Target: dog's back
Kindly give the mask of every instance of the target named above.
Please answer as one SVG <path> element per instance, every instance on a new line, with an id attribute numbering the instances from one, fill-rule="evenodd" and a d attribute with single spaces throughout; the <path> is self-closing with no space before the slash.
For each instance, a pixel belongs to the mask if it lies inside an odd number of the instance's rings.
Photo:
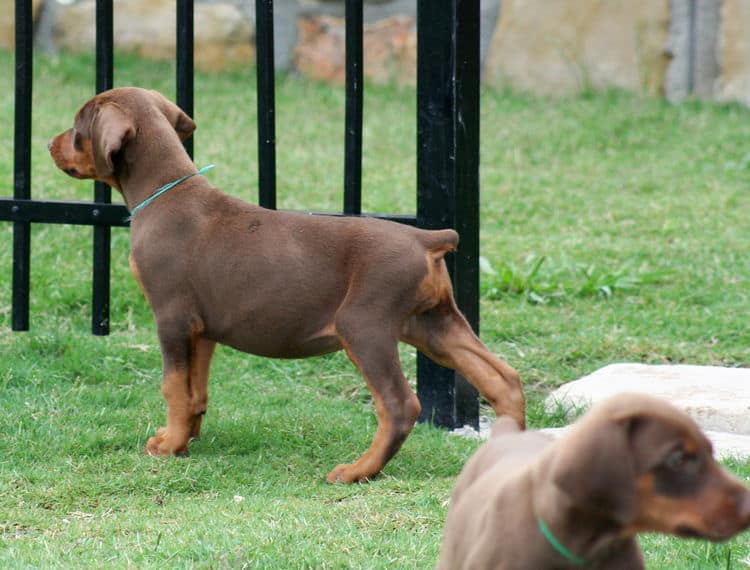
<path id="1" fill-rule="evenodd" d="M 536 431 L 521 431 L 517 423 L 509 417 L 500 417 L 492 428 L 490 439 L 482 446 L 477 451 L 466 464 L 460 474 L 451 497 L 451 503 L 453 507 L 459 502 L 465 491 L 475 483 L 477 479 L 491 470 L 496 473 L 500 472 L 503 478 L 512 476 L 515 472 L 523 468 L 533 461 L 541 452 L 545 448 L 554 441 L 552 437 Z M 496 479 L 495 483 L 499 485 L 503 482 Z"/>

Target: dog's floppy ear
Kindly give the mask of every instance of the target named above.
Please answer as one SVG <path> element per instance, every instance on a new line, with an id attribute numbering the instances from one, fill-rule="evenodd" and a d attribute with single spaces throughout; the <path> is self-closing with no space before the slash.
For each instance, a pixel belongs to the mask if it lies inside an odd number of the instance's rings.
<path id="1" fill-rule="evenodd" d="M 611 520 L 622 525 L 628 525 L 638 515 L 638 505 L 635 468 L 631 457 L 630 438 L 632 417 L 625 417 L 597 422 L 573 433 L 566 437 L 566 445 L 559 446 L 551 467 L 551 476 L 555 485 L 568 496 L 580 508 Z"/>
<path id="2" fill-rule="evenodd" d="M 175 130 L 182 141 L 183 141 L 192 135 L 196 128 L 196 124 L 185 112 L 178 108 L 179 110 L 173 124 Z"/>
<path id="3" fill-rule="evenodd" d="M 108 102 L 103 104 L 97 109 L 96 114 L 91 124 L 91 138 L 96 171 L 98 176 L 104 178 L 111 178 L 114 174 L 114 156 L 124 148 L 127 142 L 135 137 L 136 129 L 132 116 L 115 103 Z"/>
<path id="4" fill-rule="evenodd" d="M 183 141 L 192 135 L 196 128 L 195 122 L 181 108 L 170 101 L 159 92 L 154 90 L 149 90 L 155 99 L 159 108 L 168 120 L 182 141 Z"/>

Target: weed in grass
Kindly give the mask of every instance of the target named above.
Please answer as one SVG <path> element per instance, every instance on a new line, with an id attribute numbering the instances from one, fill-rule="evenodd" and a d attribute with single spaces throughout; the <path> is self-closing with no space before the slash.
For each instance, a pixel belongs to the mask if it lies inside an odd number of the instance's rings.
<path id="1" fill-rule="evenodd" d="M 609 298 L 616 294 L 637 293 L 643 286 L 662 283 L 668 275 L 668 271 L 654 271 L 641 268 L 634 269 L 630 263 L 626 263 L 613 270 L 607 270 L 594 263 L 574 262 L 563 256 L 557 263 L 545 256 L 529 255 L 520 266 L 503 260 L 494 266 L 486 257 L 480 258 L 480 269 L 484 277 L 482 284 L 482 293 L 486 299 L 496 300 L 508 295 L 524 297 L 530 304 L 544 304 L 569 297 L 596 297 Z"/>

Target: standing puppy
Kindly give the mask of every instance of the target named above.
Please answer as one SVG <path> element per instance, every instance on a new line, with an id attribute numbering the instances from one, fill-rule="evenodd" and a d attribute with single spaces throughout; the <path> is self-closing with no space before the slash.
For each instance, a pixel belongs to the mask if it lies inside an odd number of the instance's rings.
<path id="1" fill-rule="evenodd" d="M 710 443 L 689 416 L 667 403 L 646 395 L 622 394 L 594 407 L 559 441 L 539 432 L 520 432 L 512 419 L 500 418 L 493 430 L 491 438 L 467 463 L 454 489 L 446 523 L 439 570 L 540 570 L 574 568 L 621 570 L 637 570 L 645 568 L 636 536 L 637 532 L 655 532 L 720 541 L 728 538 L 750 526 L 750 490 L 714 462 Z"/>
<path id="2" fill-rule="evenodd" d="M 57 167 L 75 178 L 101 180 L 119 190 L 132 214 L 130 266 L 154 313 L 163 357 L 163 394 L 167 404 L 167 425 L 149 439 L 145 452 L 154 455 L 187 454 L 189 438 L 199 436 L 202 415 L 206 412 L 209 367 L 216 342 L 253 354 L 281 358 L 301 358 L 344 350 L 363 375 L 372 393 L 379 424 L 371 446 L 355 463 L 338 465 L 328 475 L 328 481 L 354 482 L 372 479 L 399 449 L 420 413 L 420 403 L 403 376 L 396 343 L 408 342 L 439 363 L 457 370 L 479 390 L 499 415 L 509 415 L 523 426 L 525 411 L 524 397 L 517 372 L 486 350 L 457 309 L 443 256 L 457 247 L 458 237 L 453 230 L 427 231 L 373 219 L 314 216 L 267 210 L 228 196 L 200 176 L 181 142 L 196 129 L 193 120 L 159 93 L 138 88 L 118 88 L 96 95 L 77 112 L 73 127 L 53 139 L 48 146 Z"/>

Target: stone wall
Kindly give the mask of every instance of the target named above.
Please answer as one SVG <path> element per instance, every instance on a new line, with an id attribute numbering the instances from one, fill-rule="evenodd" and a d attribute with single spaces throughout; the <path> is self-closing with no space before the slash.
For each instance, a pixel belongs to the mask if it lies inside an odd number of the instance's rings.
<path id="1" fill-rule="evenodd" d="M 229 2 L 197 2 L 194 9 L 194 57 L 196 68 L 206 70 L 221 70 L 232 64 L 249 65 L 254 62 L 254 26 L 237 5 Z M 168 0 L 119 0 L 113 3 L 113 31 L 116 49 L 134 53 L 149 59 L 166 60 L 175 58 L 176 44 L 175 24 L 176 18 L 176 2 Z M 46 0 L 44 16 L 48 19 L 50 37 L 45 40 L 51 49 L 76 53 L 93 51 L 95 47 L 95 0 L 86 0 L 67 5 L 54 0 Z"/>
<path id="2" fill-rule="evenodd" d="M 0 49 L 13 49 L 15 45 L 15 0 L 0 0 Z M 34 21 L 38 20 L 39 14 L 44 0 L 33 0 L 32 7 Z"/>
<path id="3" fill-rule="evenodd" d="M 482 34 L 480 41 L 484 83 L 500 88 L 507 87 L 553 96 L 575 93 L 585 89 L 620 88 L 679 101 L 689 95 L 750 103 L 750 0 L 481 0 Z M 275 0 L 276 69 L 290 69 L 313 79 L 342 84 L 344 79 L 344 0 Z M 414 84 L 416 62 L 416 0 L 365 0 L 364 71 L 369 82 Z M 195 61 L 197 69 L 216 70 L 232 65 L 251 65 L 254 61 L 254 0 L 195 0 Z M 118 0 L 114 2 L 116 50 L 128 50 L 150 58 L 173 59 L 175 50 L 175 0 Z M 94 0 L 34 0 L 37 46 L 52 51 L 89 52 L 94 50 Z M 0 49 L 13 47 L 14 0 L 0 0 Z"/>
<path id="4" fill-rule="evenodd" d="M 717 90 L 717 97 L 721 100 L 734 100 L 750 105 L 750 0 L 724 0 L 721 13 L 722 27 L 722 33 L 719 42 L 719 62 L 722 72 L 718 79 Z"/>
<path id="5" fill-rule="evenodd" d="M 595 0 L 504 0 L 487 67 L 487 79 L 490 84 L 517 88 L 552 95 L 573 93 L 589 87 L 618 87 L 636 91 L 660 93 L 667 61 L 664 51 L 669 23 L 668 0 L 599 1 Z"/>

